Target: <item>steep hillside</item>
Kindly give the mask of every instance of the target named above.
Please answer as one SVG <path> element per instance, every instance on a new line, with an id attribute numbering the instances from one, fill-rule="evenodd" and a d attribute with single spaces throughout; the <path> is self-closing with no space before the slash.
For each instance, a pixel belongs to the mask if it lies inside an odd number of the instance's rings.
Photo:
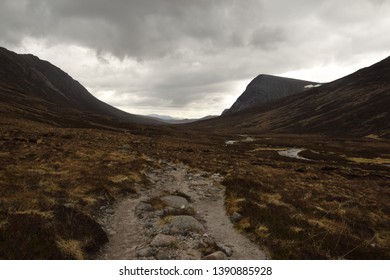
<path id="1" fill-rule="evenodd" d="M 318 83 L 313 82 L 294 79 L 275 76 L 262 74 L 258 76 L 250 82 L 244 92 L 237 100 L 230 109 L 224 111 L 222 115 L 227 115 L 235 113 L 246 109 L 255 107 L 264 104 L 268 104 L 272 102 L 276 101 L 284 97 L 288 96 L 304 91 L 304 90 L 318 85 Z"/>
<path id="2" fill-rule="evenodd" d="M 104 116 L 127 122 L 136 123 L 146 123 L 150 124 L 159 122 L 148 118 L 127 113 L 113 107 L 97 99 L 83 87 L 80 83 L 76 81 L 66 73 L 57 67 L 46 61 L 41 60 L 37 57 L 32 55 L 22 55 L 9 51 L 4 48 L 0 48 L 0 101 L 5 113 L 17 114 L 29 115 L 34 118 L 41 117 L 44 121 L 50 111 L 55 114 L 64 111 L 71 111 L 70 116 L 76 111 Z"/>
<path id="3" fill-rule="evenodd" d="M 384 137 L 390 137 L 390 114 L 389 110 L 390 102 L 390 57 L 338 80 L 318 87 L 309 89 L 301 93 L 285 98 L 266 106 L 261 106 L 206 122 L 197 125 L 206 127 L 247 130 L 304 133 L 317 133 L 362 136 L 373 134 Z"/>

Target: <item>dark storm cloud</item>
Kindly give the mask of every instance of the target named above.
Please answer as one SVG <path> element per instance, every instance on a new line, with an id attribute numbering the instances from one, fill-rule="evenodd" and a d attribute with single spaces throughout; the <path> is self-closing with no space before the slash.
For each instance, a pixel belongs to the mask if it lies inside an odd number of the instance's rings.
<path id="1" fill-rule="evenodd" d="M 14 41 L 26 35 L 49 37 L 60 41 L 65 40 L 81 43 L 97 50 L 110 52 L 120 57 L 131 56 L 140 59 L 146 59 L 164 56 L 173 52 L 188 48 L 201 52 L 215 51 L 223 46 L 234 46 L 239 47 L 249 43 L 251 30 L 245 30 L 241 26 L 257 25 L 261 22 L 262 6 L 261 1 L 249 0 L 245 1 L 227 0 L 210 1 L 206 0 L 134 0 L 130 1 L 116 0 L 83 0 L 11 1 L 7 0 L 2 6 L 2 34 Z M 272 33 L 268 41 L 273 41 Z M 263 36 L 268 36 L 266 31 Z"/>
<path id="2" fill-rule="evenodd" d="M 8 46 L 24 44 L 24 39 L 29 37 L 43 40 L 48 47 L 59 45 L 75 45 L 92 49 L 100 66 L 82 75 L 88 86 L 97 92 L 116 91 L 109 99 L 115 104 L 140 105 L 146 104 L 160 106 L 183 107 L 203 103 L 206 108 L 210 99 L 222 100 L 225 92 L 232 92 L 233 82 L 250 79 L 261 73 L 276 74 L 328 64 L 335 61 L 345 66 L 364 56 L 378 56 L 387 52 L 390 41 L 388 36 L 390 23 L 388 17 L 390 10 L 389 1 L 379 0 L 317 0 L 268 1 L 255 0 L 78 0 L 2 0 L 0 4 L 0 43 Z M 131 67 L 113 68 L 113 57 L 117 57 L 124 63 L 136 61 Z M 75 74 L 79 75 L 77 68 Z"/>

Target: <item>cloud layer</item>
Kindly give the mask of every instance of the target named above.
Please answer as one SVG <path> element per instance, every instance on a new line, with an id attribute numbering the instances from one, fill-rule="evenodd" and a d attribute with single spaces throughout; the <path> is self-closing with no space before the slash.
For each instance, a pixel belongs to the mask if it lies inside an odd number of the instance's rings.
<path id="1" fill-rule="evenodd" d="M 245 88 L 246 83 L 260 73 L 279 74 L 321 82 L 332 80 L 389 55 L 390 7 L 389 1 L 379 0 L 314 1 L 304 0 L 282 1 L 240 0 L 134 0 L 130 1 L 118 0 L 6 0 L 0 2 L 0 44 L 17 51 L 33 53 L 56 64 L 80 81 L 97 96 L 107 102 L 135 113 L 160 113 L 192 117 L 218 113 L 233 102 Z"/>

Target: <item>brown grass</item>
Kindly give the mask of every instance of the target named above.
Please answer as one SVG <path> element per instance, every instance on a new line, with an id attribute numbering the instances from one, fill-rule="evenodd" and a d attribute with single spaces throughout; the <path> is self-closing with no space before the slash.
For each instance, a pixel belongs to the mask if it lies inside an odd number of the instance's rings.
<path id="1" fill-rule="evenodd" d="M 117 138 L 118 134 L 100 130 L 53 128 L 35 123 L 34 125 L 6 126 L 1 126 L 0 152 L 0 259 L 56 259 L 69 258 L 84 259 L 108 240 L 100 225 L 94 221 L 100 206 L 109 203 L 126 194 L 133 193 L 147 184 L 144 171 L 149 164 L 143 159 L 144 155 L 132 149 L 123 149 L 124 145 L 134 140 L 131 135 Z M 13 244 L 19 244 L 16 248 Z"/>
<path id="2" fill-rule="evenodd" d="M 114 202 L 122 196 L 135 193 L 140 189 L 150 185 L 145 176 L 148 169 L 159 167 L 159 159 L 190 165 L 194 170 L 218 173 L 225 177 L 223 183 L 226 187 L 225 206 L 228 213 L 238 212 L 244 217 L 236 226 L 240 231 L 269 252 L 273 259 L 390 259 L 390 196 L 388 167 L 377 165 L 388 159 L 389 140 L 364 138 L 354 139 L 337 139 L 311 135 L 251 135 L 256 141 L 226 146 L 225 140 L 240 138 L 233 131 L 218 134 L 175 128 L 131 127 L 121 130 L 52 127 L 32 122 L 2 121 L 0 143 L 0 259 L 79 259 L 86 258 L 108 240 L 100 225 L 95 222 L 99 207 Z M 280 157 L 276 151 L 290 147 L 302 147 L 308 149 L 300 155 L 316 160 L 308 162 Z M 161 210 L 165 207 L 157 196 L 149 202 L 157 209 Z M 371 162 L 361 161 L 349 162 L 346 158 L 375 159 Z M 213 243 L 205 246 L 205 254 L 213 249 Z"/>

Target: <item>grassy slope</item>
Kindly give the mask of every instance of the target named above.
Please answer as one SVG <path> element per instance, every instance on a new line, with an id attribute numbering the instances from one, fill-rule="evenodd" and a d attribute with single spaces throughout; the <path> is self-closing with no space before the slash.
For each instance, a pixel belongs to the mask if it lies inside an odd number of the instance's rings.
<path id="1" fill-rule="evenodd" d="M 123 194 L 134 193 L 146 183 L 142 173 L 146 166 L 145 156 L 125 145 L 137 140 L 130 135 L 119 135 L 113 132 L 88 129 L 67 129 L 55 128 L 35 123 L 16 123 L 14 119 L 12 124 L 1 124 L 0 144 L 0 258 L 22 259 L 51 258 L 86 258 L 88 254 L 102 245 L 108 238 L 93 218 L 100 206 L 112 202 Z"/>

